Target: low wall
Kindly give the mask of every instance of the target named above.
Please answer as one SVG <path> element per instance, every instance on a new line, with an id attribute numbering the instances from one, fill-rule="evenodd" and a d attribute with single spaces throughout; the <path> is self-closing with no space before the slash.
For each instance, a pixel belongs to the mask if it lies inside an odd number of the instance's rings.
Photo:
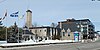
<path id="1" fill-rule="evenodd" d="M 0 44 L 4 44 L 8 42 L 6 41 L 0 41 Z"/>

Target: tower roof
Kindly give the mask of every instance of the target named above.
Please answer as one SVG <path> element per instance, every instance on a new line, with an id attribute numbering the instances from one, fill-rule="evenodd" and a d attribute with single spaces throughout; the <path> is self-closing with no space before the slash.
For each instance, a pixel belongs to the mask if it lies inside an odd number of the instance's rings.
<path id="1" fill-rule="evenodd" d="M 25 11 L 27 12 L 31 12 L 32 14 L 32 11 L 30 10 Z"/>

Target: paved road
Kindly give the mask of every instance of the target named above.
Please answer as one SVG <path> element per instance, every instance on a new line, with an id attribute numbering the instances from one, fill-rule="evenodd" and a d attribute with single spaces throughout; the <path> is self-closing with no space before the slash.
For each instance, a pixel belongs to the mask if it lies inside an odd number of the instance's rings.
<path id="1" fill-rule="evenodd" d="M 35 46 L 25 47 L 14 48 L 10 48 L 2 49 L 3 50 L 100 50 L 100 42 L 97 42 L 93 43 L 77 43 L 63 44 L 57 44 L 45 45 L 41 46 L 43 45 L 39 46 Z"/>
<path id="2" fill-rule="evenodd" d="M 90 43 L 73 43 L 59 44 L 53 44 L 47 45 L 33 46 L 25 47 L 21 47 L 17 48 L 19 47 L 15 48 L 10 48 L 0 49 L 1 50 L 100 50 L 100 39 L 99 41 L 92 43 L 94 42 Z"/>

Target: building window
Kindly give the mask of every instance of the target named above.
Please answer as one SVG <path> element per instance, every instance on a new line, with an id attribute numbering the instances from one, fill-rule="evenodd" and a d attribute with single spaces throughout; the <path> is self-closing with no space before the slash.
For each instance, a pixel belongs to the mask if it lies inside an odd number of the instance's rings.
<path id="1" fill-rule="evenodd" d="M 31 36 L 32 41 L 33 39 L 33 37 Z"/>
<path id="2" fill-rule="evenodd" d="M 50 27 L 50 34 L 48 35 L 52 36 L 52 29 Z"/>
<path id="3" fill-rule="evenodd" d="M 53 29 L 53 35 L 55 35 L 55 29 Z"/>
<path id="4" fill-rule="evenodd" d="M 65 30 L 64 29 L 61 31 L 63 35 L 61 36 L 65 36 Z"/>
<path id="5" fill-rule="evenodd" d="M 41 30 L 40 31 L 41 33 Z"/>
<path id="6" fill-rule="evenodd" d="M 45 30 L 44 30 L 45 32 L 47 31 Z"/>
<path id="7" fill-rule="evenodd" d="M 68 32 L 68 36 L 70 36 L 70 32 Z"/>
<path id="8" fill-rule="evenodd" d="M 27 41 L 26 37 L 25 40 L 26 41 Z"/>
<path id="9" fill-rule="evenodd" d="M 30 40 L 29 36 L 28 39 L 29 40 Z"/>
<path id="10" fill-rule="evenodd" d="M 35 33 L 37 33 L 37 30 L 35 30 Z"/>
<path id="11" fill-rule="evenodd" d="M 65 32 L 63 32 L 63 36 L 65 36 Z"/>
<path id="12" fill-rule="evenodd" d="M 87 22 L 83 22 L 83 24 L 87 24 Z"/>
<path id="13" fill-rule="evenodd" d="M 32 30 L 29 31 L 32 32 Z"/>
<path id="14" fill-rule="evenodd" d="M 87 27 L 83 27 L 83 29 L 87 29 Z"/>

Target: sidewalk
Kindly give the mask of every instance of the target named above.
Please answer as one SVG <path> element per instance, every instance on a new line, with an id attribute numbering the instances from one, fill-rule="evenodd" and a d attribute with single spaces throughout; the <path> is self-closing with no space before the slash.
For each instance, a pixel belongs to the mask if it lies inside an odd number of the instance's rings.
<path id="1" fill-rule="evenodd" d="M 45 41 L 38 42 L 34 42 L 30 41 L 32 42 L 19 43 L 12 43 L 0 44 L 0 47 L 4 47 L 2 48 L 9 47 L 15 47 L 28 46 L 41 45 L 46 45 L 53 44 L 66 43 L 72 43 L 76 41 L 70 40 L 47 40 Z"/>

